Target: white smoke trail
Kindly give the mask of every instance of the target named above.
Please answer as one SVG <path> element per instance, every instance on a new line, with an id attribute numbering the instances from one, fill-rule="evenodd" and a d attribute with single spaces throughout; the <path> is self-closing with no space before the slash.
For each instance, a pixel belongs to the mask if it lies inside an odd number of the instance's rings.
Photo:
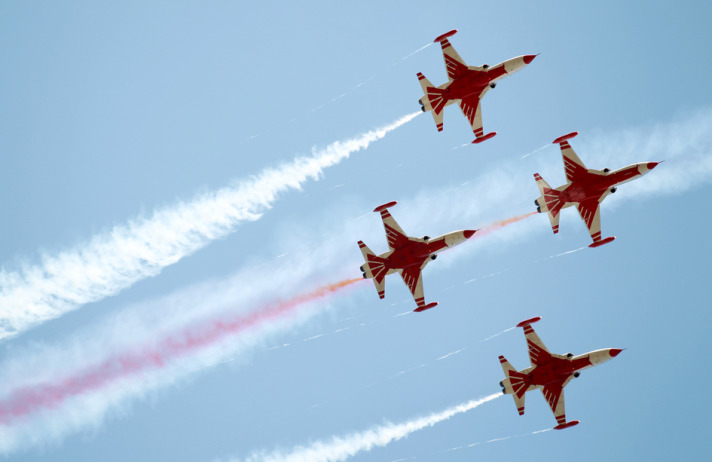
<path id="1" fill-rule="evenodd" d="M 361 263 L 356 244 L 357 240 L 378 240 L 384 245 L 383 230 L 375 214 L 368 213 L 373 219 L 353 220 L 374 206 L 360 203 L 358 207 L 341 207 L 339 214 L 316 226 L 312 218 L 308 228 L 301 229 L 298 224 L 290 225 L 289 233 L 284 235 L 282 245 L 290 252 L 271 262 L 253 266 L 222 280 L 193 286 L 163 297 L 123 309 L 119 315 L 85 327 L 71 334 L 71 339 L 51 344 L 38 343 L 13 350 L 13 354 L 0 365 L 0 396 L 5 396 L 28 383 L 54 383 L 60 378 L 165 335 L 183 330 L 190 325 L 259 306 L 263 300 L 293 295 L 316 281 L 322 282 L 353 275 Z M 154 391 L 184 380 L 197 370 L 231 358 L 241 364 L 255 352 L 275 345 L 279 335 L 314 316 L 315 311 L 306 311 L 298 316 L 237 338 L 232 338 L 164 368 L 81 396 L 42 415 L 0 429 L 0 451 L 7 452 L 49 440 L 60 440 L 69 434 L 90 426 L 96 426 L 113 413 L 125 414 L 126 404 L 142 398 Z M 533 206 L 528 196 L 538 193 L 530 173 L 516 174 L 505 168 L 482 174 L 459 189 L 479 201 L 450 201 L 452 190 L 441 189 L 422 193 L 419 197 L 399 203 L 396 217 L 406 231 L 419 229 L 445 232 L 503 218 L 502 211 L 517 212 L 516 205 L 523 196 L 528 207 Z M 615 167 L 638 160 L 670 160 L 643 178 L 624 187 L 647 182 L 669 182 L 668 175 L 684 177 L 698 159 L 712 159 L 712 132 L 697 133 L 694 125 L 681 124 L 654 128 L 669 133 L 673 127 L 679 137 L 674 140 L 661 139 L 642 154 L 634 149 L 617 151 L 623 157 L 608 165 Z M 501 251 L 512 240 L 534 239 L 551 233 L 547 218 L 534 217 L 482 239 L 462 245 L 429 267 L 428 273 L 444 270 L 453 261 L 471 256 L 487 247 Z M 712 179 L 712 167 L 684 182 L 686 188 L 698 187 Z M 560 155 L 555 155 L 544 167 L 563 173 Z M 651 128 L 635 131 L 640 144 L 649 140 Z M 329 230 L 329 237 L 314 240 L 314 227 Z M 640 191 L 640 198 L 672 192 L 661 187 L 662 191 Z M 605 138 L 621 147 L 620 135 L 608 134 Z M 712 111 L 699 117 L 712 123 Z M 674 143 L 678 156 L 666 155 Z M 634 193 L 619 194 L 633 201 Z M 569 216 L 579 224 L 579 217 L 574 213 Z M 595 151 L 582 148 L 579 154 Z M 335 220 L 341 220 L 341 227 L 333 224 Z M 438 289 L 430 286 L 428 294 Z"/>
<path id="2" fill-rule="evenodd" d="M 527 157 L 528 157 L 533 154 L 543 150 L 549 147 L 551 147 L 551 145 L 547 144 L 528 153 L 520 157 L 520 159 L 524 159 Z"/>
<path id="3" fill-rule="evenodd" d="M 320 150 L 314 149 L 312 157 L 299 157 L 276 168 L 267 168 L 255 177 L 242 181 L 236 185 L 201 195 L 191 201 L 155 211 L 151 218 L 134 220 L 123 226 L 115 227 L 111 232 L 95 236 L 87 243 L 53 256 L 44 254 L 41 265 L 25 268 L 18 272 L 0 271 L 0 339 L 15 335 L 37 324 L 59 316 L 80 306 L 117 293 L 144 278 L 157 275 L 164 268 L 203 247 L 213 240 L 221 238 L 232 232 L 239 223 L 246 220 L 256 220 L 273 205 L 279 194 L 290 189 L 298 189 L 309 179 L 317 180 L 323 170 L 338 163 L 416 117 L 418 112 L 403 117 L 390 124 L 344 141 L 338 141 Z"/>
<path id="4" fill-rule="evenodd" d="M 242 331 L 206 342 L 193 349 L 174 355 L 170 353 L 150 366 L 131 371 L 131 364 L 155 356 L 154 352 L 189 344 L 191 337 L 199 338 L 202 331 L 217 323 L 231 323 L 230 319 L 250 318 L 271 301 L 289 299 L 295 294 L 307 292 L 316 284 L 292 273 L 298 265 L 291 261 L 285 264 L 256 265 L 237 273 L 224 281 L 209 282 L 187 288 L 165 297 L 136 305 L 72 334 L 68 340 L 53 344 L 35 342 L 22 346 L 13 345 L 13 354 L 2 360 L 0 371 L 0 453 L 8 454 L 28 447 L 58 442 L 68 435 L 84 429 L 100 425 L 107 417 L 123 415 L 131 402 L 149 397 L 156 391 L 172 384 L 180 383 L 192 376 L 225 361 L 246 362 L 254 352 L 265 351 L 277 336 L 315 316 L 328 301 L 307 302 L 285 315 L 268 318 Z M 15 406 L 14 396 L 32 394 L 34 390 L 40 390 L 41 396 L 56 396 L 57 392 L 42 390 L 63 384 L 89 384 L 84 392 L 67 394 L 47 405 L 42 404 L 29 411 L 15 415 L 7 411 Z M 307 262 L 298 270 L 309 279 L 325 280 Z M 341 276 L 331 268 L 330 281 Z M 95 381 L 101 382 L 96 387 L 90 384 Z"/>
<path id="5" fill-rule="evenodd" d="M 604 133 L 596 131 L 581 134 L 570 142 L 589 169 L 608 167 L 615 169 L 638 162 L 666 160 L 654 170 L 643 177 L 621 186 L 616 194 L 609 195 L 601 206 L 604 233 L 614 234 L 614 223 L 606 218 L 609 213 L 628 202 L 681 194 L 712 182 L 712 109 L 703 109 L 673 122 Z M 504 162 L 467 182 L 447 188 L 423 190 L 411 200 L 399 202 L 396 213 L 399 220 L 404 216 L 409 220 L 407 229 L 432 229 L 433 223 L 460 227 L 477 226 L 502 217 L 502 210 L 508 210 L 511 215 L 534 210 L 533 202 L 539 194 L 532 174 L 537 171 L 554 187 L 565 183 L 562 158 L 557 147 L 554 152 L 517 161 Z M 534 236 L 552 235 L 548 219 L 542 214 L 528 219 L 518 225 L 508 227 L 487 240 L 475 241 L 447 258 L 439 267 L 445 267 L 482 250 L 482 245 L 489 246 L 528 239 Z M 582 244 L 588 244 L 590 239 L 578 213 L 573 209 L 562 211 L 559 235 L 578 232 L 582 234 Z M 451 197 L 467 197 L 477 199 L 452 202 Z M 418 209 L 429 210 L 427 214 L 417 213 Z M 532 163 L 531 167 L 521 167 L 524 162 Z"/>
<path id="6" fill-rule="evenodd" d="M 263 461 L 268 462 L 317 462 L 342 461 L 363 451 L 369 451 L 374 448 L 383 447 L 394 441 L 407 437 L 412 433 L 435 425 L 451 418 L 456 415 L 472 410 L 503 395 L 499 393 L 495 393 L 488 396 L 461 404 L 436 413 L 397 424 L 389 423 L 367 430 L 343 436 L 336 436 L 327 441 L 318 441 L 306 446 L 298 446 L 287 452 L 277 450 L 270 453 L 258 452 L 252 454 L 244 461 L 249 462 Z"/>
<path id="7" fill-rule="evenodd" d="M 531 436 L 544 433 L 553 430 L 551 427 L 546 429 L 540 430 L 522 434 L 519 434 L 496 438 L 491 439 L 483 442 L 476 442 L 461 446 L 455 447 L 440 452 L 442 453 L 447 453 L 457 451 L 491 443 L 495 443 L 508 440 L 510 439 Z"/>

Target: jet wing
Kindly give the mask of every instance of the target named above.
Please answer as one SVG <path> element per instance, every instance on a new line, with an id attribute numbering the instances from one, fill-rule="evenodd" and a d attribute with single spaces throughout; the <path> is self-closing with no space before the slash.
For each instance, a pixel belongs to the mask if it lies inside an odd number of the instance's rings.
<path id="1" fill-rule="evenodd" d="M 531 364 L 536 366 L 548 362 L 552 356 L 547 348 L 533 329 L 529 323 L 523 326 L 528 348 Z"/>
<path id="2" fill-rule="evenodd" d="M 560 142 L 560 144 L 567 181 L 570 183 L 577 179 L 582 178 L 587 173 L 587 169 L 585 165 L 581 160 L 567 141 Z"/>
<path id="3" fill-rule="evenodd" d="M 559 425 L 566 424 L 565 407 L 564 395 L 563 391 L 564 385 L 559 383 L 557 384 L 551 384 L 543 387 L 542 392 L 552 411 Z"/>
<path id="4" fill-rule="evenodd" d="M 408 238 L 405 233 L 388 211 L 388 208 L 380 211 L 389 247 L 391 250 L 400 248 L 408 242 Z"/>
<path id="5" fill-rule="evenodd" d="M 404 282 L 409 289 L 418 307 L 423 307 L 425 304 L 422 277 L 422 270 L 431 259 L 426 258 L 422 264 L 418 266 L 416 265 L 411 266 L 399 271 Z"/>
<path id="6" fill-rule="evenodd" d="M 465 73 L 468 69 L 468 68 L 464 61 L 457 52 L 454 47 L 450 44 L 449 40 L 446 38 L 440 42 L 442 48 L 445 65 L 449 80 L 451 81 L 456 79 Z"/>
<path id="7" fill-rule="evenodd" d="M 459 106 L 463 114 L 467 119 L 470 124 L 473 131 L 478 138 L 483 136 L 483 126 L 481 112 L 481 99 L 490 87 L 488 86 L 479 96 L 473 95 L 460 100 Z"/>
<path id="8" fill-rule="evenodd" d="M 595 243 L 601 241 L 600 209 L 600 204 L 598 200 L 593 199 L 580 202 L 577 206 L 577 209 L 582 219 L 585 223 L 594 242 Z"/>

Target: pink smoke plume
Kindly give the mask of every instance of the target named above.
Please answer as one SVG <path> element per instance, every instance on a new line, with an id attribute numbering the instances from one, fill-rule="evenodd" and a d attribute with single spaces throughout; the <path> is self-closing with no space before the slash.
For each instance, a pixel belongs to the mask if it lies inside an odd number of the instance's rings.
<path id="1" fill-rule="evenodd" d="M 538 213 L 539 212 L 534 211 L 526 214 L 513 217 L 495 222 L 481 228 L 477 232 L 474 237 L 478 238 L 486 236 L 506 226 L 520 221 L 525 219 Z"/>
<path id="2" fill-rule="evenodd" d="M 261 309 L 237 318 L 210 321 L 202 326 L 184 330 L 180 333 L 167 336 L 155 343 L 138 348 L 130 352 L 125 352 L 114 355 L 100 363 L 53 382 L 29 385 L 13 391 L 0 401 L 0 425 L 11 424 L 12 420 L 56 407 L 68 399 L 86 392 L 95 391 L 116 381 L 167 366 L 171 361 L 215 344 L 229 336 L 239 334 L 249 329 L 293 313 L 301 305 L 327 296 L 363 280 L 363 278 L 345 280 L 320 287 L 310 292 L 297 295 L 286 300 L 274 302 Z"/>

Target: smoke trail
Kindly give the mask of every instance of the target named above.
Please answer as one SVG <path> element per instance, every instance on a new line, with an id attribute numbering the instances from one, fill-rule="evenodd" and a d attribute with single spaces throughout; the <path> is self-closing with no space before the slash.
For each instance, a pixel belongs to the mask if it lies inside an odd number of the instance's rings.
<path id="1" fill-rule="evenodd" d="M 433 42 L 430 42 L 425 45 L 421 47 L 407 55 L 402 57 L 400 61 L 404 61 L 427 48 L 433 44 Z"/>
<path id="2" fill-rule="evenodd" d="M 221 280 L 192 286 L 140 305 L 125 308 L 117 315 L 77 330 L 70 337 L 51 344 L 35 343 L 7 357 L 0 368 L 0 397 L 33 383 L 51 383 L 71 370 L 85 370 L 122 351 L 128 351 L 155 338 L 161 338 L 210 319 L 220 319 L 235 311 L 234 300 L 241 300 L 243 306 L 262 306 L 265 296 L 275 297 L 275 292 L 284 297 L 296 293 L 305 280 L 319 280 L 325 274 L 347 275 L 358 266 L 354 242 L 360 239 L 383 239 L 382 227 L 373 226 L 370 220 L 354 219 L 373 207 L 371 203 L 355 209 L 343 208 L 316 226 L 319 216 L 311 216 L 308 228 L 293 223 L 287 233 L 278 238 L 278 247 L 290 251 L 279 259 L 279 264 L 265 263 L 264 268 L 253 266 Z M 11 427 L 0 427 L 0 451 L 8 452 L 24 446 L 58 440 L 79 429 L 97 425 L 113 411 L 125 412 L 124 405 L 142 398 L 150 392 L 176 383 L 197 371 L 233 356 L 238 363 L 263 346 L 266 338 L 294 327 L 309 318 L 311 312 L 305 309 L 292 316 L 266 323 L 254 334 L 249 330 L 196 354 L 168 364 L 155 375 L 147 369 L 138 375 L 101 388 L 100 392 L 89 393 L 66 400 L 62 406 Z M 458 193 L 478 200 L 452 201 L 452 188 L 435 188 L 424 190 L 415 198 L 400 202 L 398 220 L 409 229 L 431 229 L 435 223 L 449 230 L 467 223 L 482 223 L 502 216 L 503 210 L 533 205 L 531 200 L 538 194 L 530 172 L 512 168 L 505 162 L 504 167 L 478 173 L 470 182 L 458 188 Z M 689 127 L 682 123 L 640 128 L 632 132 L 638 142 L 630 142 L 631 149 L 615 150 L 616 158 L 609 165 L 616 166 L 641 160 L 640 145 L 651 136 L 651 129 L 665 134 L 676 133 L 675 139 L 663 136 L 646 151 L 648 159 L 670 159 L 666 163 L 636 183 L 660 183 L 652 194 L 642 190 L 640 198 L 681 192 L 679 188 L 668 189 L 664 185 L 673 181 L 687 189 L 698 188 L 712 179 L 712 133 L 708 129 L 712 116 L 710 110 L 708 115 L 695 115 Z M 458 247 L 457 251 L 447 254 L 447 261 L 469 258 L 486 247 L 495 248 L 500 252 L 517 237 L 528 240 L 552 233 L 547 219 L 542 216 L 516 226 L 506 227 L 482 240 Z M 628 145 L 617 134 L 606 133 L 605 142 L 617 148 Z M 316 241 L 312 235 L 314 227 L 329 229 L 329 236 Z M 551 170 L 562 171 L 560 156 L 552 156 L 549 162 Z M 443 271 L 444 265 L 432 265 L 428 271 Z M 571 213 L 571 219 L 580 225 L 580 218 Z M 677 157 L 667 153 L 674 147 Z M 620 197 L 633 198 L 633 192 Z"/>
<path id="3" fill-rule="evenodd" d="M 0 339 L 15 335 L 37 324 L 57 317 L 82 305 L 117 293 L 144 278 L 157 275 L 162 269 L 203 247 L 213 240 L 221 238 L 232 232 L 239 223 L 246 220 L 256 220 L 273 205 L 279 194 L 290 189 L 298 189 L 310 178 L 316 180 L 323 170 L 338 163 L 416 117 L 417 112 L 403 117 L 390 124 L 344 141 L 338 141 L 320 150 L 313 150 L 312 157 L 301 157 L 277 167 L 263 170 L 259 175 L 239 183 L 195 198 L 190 202 L 155 211 L 150 218 L 130 221 L 128 225 L 113 228 L 111 232 L 95 236 L 88 243 L 60 253 L 55 256 L 44 255 L 40 265 L 15 272 L 0 271 Z"/>
<path id="4" fill-rule="evenodd" d="M 524 159 L 529 156 L 533 154 L 543 150 L 547 148 L 552 146 L 551 144 L 547 144 L 532 151 L 520 157 L 520 159 Z"/>
<path id="5" fill-rule="evenodd" d="M 462 446 L 451 448 L 447 450 L 442 451 L 439 453 L 445 453 L 457 451 L 464 449 L 470 448 L 481 445 L 509 440 L 510 439 L 531 436 L 544 433 L 553 430 L 551 427 L 546 429 L 540 430 L 522 434 L 511 435 L 503 437 L 495 438 L 485 441 L 481 441 L 472 443 Z"/>
<path id="6" fill-rule="evenodd" d="M 515 327 L 511 327 L 502 331 L 490 336 L 483 339 L 479 342 L 485 342 L 496 337 L 512 330 L 516 328 Z"/>
<path id="7" fill-rule="evenodd" d="M 538 212 L 534 211 L 523 215 L 520 215 L 506 219 L 497 221 L 486 226 L 478 230 L 474 237 L 483 237 L 489 235 L 489 234 L 511 224 L 521 221 L 529 217 L 537 214 Z"/>
<path id="8" fill-rule="evenodd" d="M 503 395 L 499 393 L 495 393 L 488 396 L 452 407 L 443 411 L 397 424 L 390 423 L 378 426 L 372 429 L 340 437 L 336 436 L 328 441 L 318 441 L 306 446 L 297 446 L 288 453 L 278 450 L 271 453 L 257 452 L 250 455 L 245 461 L 250 462 L 262 461 L 267 462 L 289 462 L 306 461 L 315 462 L 342 461 L 362 451 L 369 451 L 376 447 L 383 447 L 394 441 L 404 438 L 412 433 L 426 428 L 478 407 Z"/>
<path id="9" fill-rule="evenodd" d="M 114 355 L 95 365 L 63 378 L 46 383 L 37 383 L 11 391 L 0 401 L 0 425 L 7 425 L 19 418 L 56 407 L 71 397 L 100 389 L 110 383 L 138 375 L 152 369 L 161 369 L 167 366 L 173 361 L 219 342 L 229 336 L 238 335 L 248 329 L 255 329 L 272 320 L 289 315 L 301 305 L 327 296 L 362 280 L 357 278 L 326 285 L 307 293 L 298 295 L 283 301 L 274 303 L 245 316 L 215 320 L 163 338 L 153 345 L 144 345 L 132 351 Z"/>

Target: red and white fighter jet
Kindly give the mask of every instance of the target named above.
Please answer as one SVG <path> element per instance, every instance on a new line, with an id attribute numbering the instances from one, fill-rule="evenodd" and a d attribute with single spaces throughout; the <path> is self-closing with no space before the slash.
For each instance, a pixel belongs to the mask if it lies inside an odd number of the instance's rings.
<path id="1" fill-rule="evenodd" d="M 427 236 L 420 238 L 408 237 L 391 215 L 387 209 L 398 203 L 394 201 L 375 207 L 374 212 L 380 212 L 389 246 L 389 251 L 380 255 L 375 255 L 366 245 L 363 241 L 357 241 L 366 263 L 360 267 L 364 278 L 372 278 L 381 299 L 385 298 L 385 277 L 390 274 L 398 272 L 411 292 L 417 306 L 414 312 L 420 312 L 437 306 L 437 302 L 425 303 L 422 279 L 422 271 L 429 262 L 436 259 L 438 253 L 462 243 L 474 235 L 476 230 L 455 231 L 433 239 Z"/>
<path id="2" fill-rule="evenodd" d="M 565 355 L 551 354 L 530 325 L 538 321 L 541 317 L 535 317 L 518 323 L 517 327 L 522 327 L 527 341 L 529 354 L 532 366 L 521 371 L 515 370 L 503 355 L 498 357 L 506 377 L 500 384 L 503 394 L 512 394 L 520 416 L 524 414 L 525 392 L 540 388 L 554 415 L 558 424 L 554 429 L 559 430 L 578 425 L 578 420 L 566 422 L 563 388 L 574 378 L 579 377 L 580 371 L 600 364 L 607 361 L 621 353 L 622 349 L 602 349 L 576 356 L 571 353 Z"/>
<path id="3" fill-rule="evenodd" d="M 419 80 L 425 96 L 419 100 L 423 112 L 431 111 L 438 131 L 443 131 L 443 111 L 445 107 L 454 103 L 458 103 L 464 115 L 468 120 L 476 137 L 473 143 L 479 143 L 495 136 L 497 132 L 490 132 L 484 136 L 480 103 L 485 94 L 491 89 L 495 88 L 497 81 L 518 71 L 533 61 L 536 55 L 528 55 L 516 57 L 491 67 L 486 64 L 482 66 L 467 66 L 460 56 L 447 39 L 458 31 L 453 30 L 438 37 L 433 41 L 441 44 L 448 78 L 448 82 L 436 88 L 421 72 L 417 74 Z"/>
<path id="4" fill-rule="evenodd" d="M 560 213 L 561 209 L 575 205 L 586 225 L 594 242 L 588 246 L 594 248 L 611 242 L 615 239 L 614 235 L 601 240 L 600 209 L 599 204 L 610 194 L 616 192 L 617 186 L 635 179 L 647 173 L 656 167 L 660 162 L 646 162 L 630 165 L 615 171 L 606 168 L 602 170 L 588 169 L 574 151 L 567 140 L 576 136 L 579 132 L 573 132 L 555 139 L 553 144 L 560 144 L 567 181 L 565 185 L 552 189 L 546 181 L 536 172 L 534 176 L 541 195 L 535 202 L 538 212 L 548 214 L 554 234 L 558 233 Z"/>

